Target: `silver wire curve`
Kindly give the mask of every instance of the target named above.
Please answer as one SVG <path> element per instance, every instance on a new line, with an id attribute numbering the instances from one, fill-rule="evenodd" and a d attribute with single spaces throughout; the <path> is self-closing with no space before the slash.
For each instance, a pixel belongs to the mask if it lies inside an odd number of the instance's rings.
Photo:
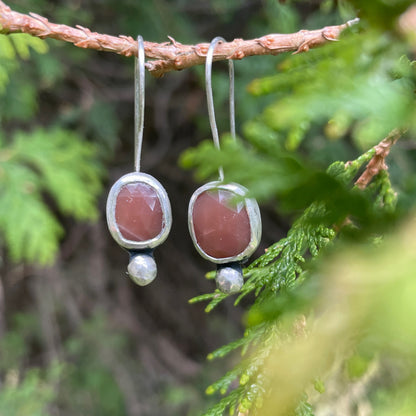
<path id="1" fill-rule="evenodd" d="M 138 55 L 135 61 L 135 93 L 134 116 L 135 131 L 134 135 L 135 139 L 135 152 L 134 167 L 136 172 L 140 172 L 141 152 L 143 139 L 144 121 L 145 93 L 145 54 L 143 38 L 139 35 L 137 38 L 138 50 Z"/>
<path id="2" fill-rule="evenodd" d="M 207 99 L 208 114 L 212 133 L 214 144 L 217 149 L 220 149 L 218 130 L 216 122 L 213 98 L 211 74 L 212 74 L 212 63 L 214 50 L 218 42 L 226 42 L 224 38 L 219 36 L 214 38 L 211 42 L 206 56 L 205 75 L 205 80 Z M 228 61 L 230 85 L 229 90 L 229 102 L 230 124 L 230 130 L 231 136 L 235 139 L 236 137 L 235 122 L 235 110 L 234 87 L 234 66 L 233 62 L 230 58 Z M 221 166 L 218 170 L 219 174 L 219 180 L 224 181 L 224 174 L 223 169 Z"/>

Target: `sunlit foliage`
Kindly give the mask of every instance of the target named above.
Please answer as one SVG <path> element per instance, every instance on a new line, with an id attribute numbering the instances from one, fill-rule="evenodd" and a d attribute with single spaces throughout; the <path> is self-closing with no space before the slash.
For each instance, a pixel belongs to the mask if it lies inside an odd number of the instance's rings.
<path id="1" fill-rule="evenodd" d="M 328 144 L 351 138 L 357 150 L 370 148 L 396 128 L 404 129 L 411 138 L 415 130 L 415 66 L 411 58 L 414 45 L 404 42 L 397 32 L 385 30 L 394 26 L 394 18 L 404 11 L 403 4 L 390 7 L 390 20 L 384 11 L 367 17 L 381 6 L 378 2 L 367 2 L 359 25 L 344 33 L 342 40 L 319 50 L 288 58 L 279 64 L 277 74 L 250 82 L 249 91 L 256 95 L 268 95 L 273 98 L 260 115 L 245 125 L 244 131 L 248 144 L 223 140 L 221 153 L 208 142 L 185 152 L 181 162 L 187 167 L 196 166 L 198 179 L 215 176 L 219 165 L 224 167 L 226 180 L 244 184 L 258 200 L 277 201 L 278 210 L 288 213 L 303 211 L 294 222 L 286 237 L 269 247 L 266 253 L 245 269 L 246 281 L 235 303 L 254 291 L 255 299 L 247 315 L 247 328 L 244 337 L 214 351 L 208 358 L 221 358 L 235 350 L 241 350 L 242 357 L 238 364 L 207 390 L 208 394 L 219 393 L 225 396 L 206 412 L 206 416 L 221 416 L 226 410 L 229 414 L 270 415 L 312 415 L 325 399 L 325 381 L 332 383 L 330 370 L 348 368 L 351 376 L 345 378 L 337 397 L 348 394 L 349 385 L 359 379 L 363 384 L 375 364 L 383 374 L 391 364 L 397 370 L 406 362 L 411 367 L 416 364 L 415 357 L 406 353 L 414 348 L 415 336 L 409 327 L 413 306 L 411 301 L 400 302 L 407 289 L 416 266 L 411 264 L 411 250 L 400 251 L 407 238 L 402 235 L 391 238 L 391 243 L 380 243 L 382 236 L 394 230 L 401 221 L 407 221 L 409 201 L 414 201 L 414 192 L 398 184 L 402 192 L 397 195 L 391 185 L 388 173 L 382 170 L 365 190 L 356 189 L 354 182 L 374 153 L 372 149 L 352 162 L 335 162 L 325 171 L 317 156 L 308 157 L 308 150 L 321 151 L 307 144 L 325 138 Z M 400 386 L 391 381 L 368 387 L 373 391 L 372 397 L 359 397 L 380 414 L 411 412 L 416 404 L 409 395 L 414 385 L 407 370 L 400 374 Z M 229 296 L 217 292 L 193 298 L 192 302 L 208 300 L 207 312 Z M 331 253 L 345 249 L 347 253 L 333 259 Z M 394 341 L 388 337 L 392 330 L 395 334 Z M 409 176 L 414 178 L 415 171 L 413 167 Z"/>

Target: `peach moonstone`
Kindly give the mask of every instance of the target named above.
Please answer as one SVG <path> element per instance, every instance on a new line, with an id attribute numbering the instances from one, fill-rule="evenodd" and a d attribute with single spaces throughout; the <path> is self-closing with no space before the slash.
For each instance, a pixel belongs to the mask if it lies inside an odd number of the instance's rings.
<path id="1" fill-rule="evenodd" d="M 250 222 L 244 201 L 236 203 L 232 200 L 237 195 L 227 190 L 216 189 L 203 192 L 198 196 L 194 204 L 192 215 L 193 225 L 196 239 L 199 246 L 206 254 L 218 259 L 236 256 L 244 251 L 251 241 L 251 231 Z"/>
<path id="2" fill-rule="evenodd" d="M 123 186 L 117 196 L 115 211 L 115 217 L 117 225 L 122 236 L 128 240 L 141 242 L 146 241 L 158 236 L 161 232 L 163 227 L 163 215 L 160 201 L 156 191 L 153 187 L 145 183 L 138 182 L 127 184 Z"/>

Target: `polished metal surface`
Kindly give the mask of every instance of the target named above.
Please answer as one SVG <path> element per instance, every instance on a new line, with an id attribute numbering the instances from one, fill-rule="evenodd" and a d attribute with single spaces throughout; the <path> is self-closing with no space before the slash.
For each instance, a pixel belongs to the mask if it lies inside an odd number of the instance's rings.
<path id="1" fill-rule="evenodd" d="M 151 255 L 142 253 L 140 253 L 135 256 L 131 258 L 127 269 L 130 277 L 136 284 L 140 286 L 144 286 L 152 282 L 155 278 L 157 274 L 157 269 L 155 261 Z"/>
<path id="2" fill-rule="evenodd" d="M 221 264 L 245 260 L 255 251 L 258 246 L 261 239 L 262 228 L 260 211 L 256 200 L 251 198 L 245 198 L 244 202 L 247 212 L 250 224 L 251 234 L 251 238 L 249 243 L 245 250 L 233 257 L 217 258 L 208 255 L 199 245 L 196 238 L 193 222 L 193 210 L 195 202 L 199 195 L 205 191 L 218 189 L 230 191 L 236 195 L 244 197 L 248 192 L 246 188 L 236 183 L 224 184 L 219 181 L 215 181 L 206 184 L 197 189 L 191 197 L 188 209 L 188 227 L 193 242 L 197 250 L 202 257 L 214 263 Z"/>
<path id="3" fill-rule="evenodd" d="M 220 42 L 225 42 L 224 38 L 219 36 L 214 38 L 211 42 L 206 56 L 205 73 L 205 80 L 208 112 L 210 125 L 214 144 L 217 149 L 220 149 L 219 135 L 215 117 L 215 113 L 213 96 L 212 85 L 212 65 L 213 55 L 216 45 Z M 234 139 L 236 138 L 235 119 L 234 77 L 234 66 L 233 62 L 230 58 L 228 61 L 229 69 L 229 102 L 230 124 L 230 129 L 231 135 Z M 220 166 L 218 170 L 219 174 L 219 180 L 224 181 L 224 175 L 223 168 Z"/>
<path id="4" fill-rule="evenodd" d="M 142 249 L 153 248 L 159 245 L 165 241 L 170 231 L 172 223 L 172 217 L 171 208 L 167 193 L 159 181 L 150 175 L 139 172 L 134 172 L 125 175 L 118 180 L 112 187 L 108 195 L 106 212 L 107 216 L 107 221 L 110 233 L 116 242 L 121 246 L 127 249 Z M 117 197 L 122 187 L 131 183 L 143 183 L 152 187 L 156 192 L 159 198 L 163 215 L 163 220 L 162 229 L 159 235 L 149 240 L 139 242 L 126 239 L 123 237 L 118 227 L 115 216 Z"/>
<path id="5" fill-rule="evenodd" d="M 216 280 L 218 288 L 224 293 L 231 294 L 238 293 L 241 289 L 244 283 L 244 281 L 242 273 L 241 268 L 229 267 L 223 267 L 218 270 L 216 276 Z"/>
<path id="6" fill-rule="evenodd" d="M 145 55 L 143 38 L 139 35 L 137 38 L 138 48 L 138 55 L 135 61 L 135 80 L 134 84 L 135 90 L 134 113 L 135 128 L 134 135 L 135 148 L 134 163 L 135 171 L 139 173 L 141 164 L 141 152 L 143 139 L 144 121 L 145 97 Z"/>

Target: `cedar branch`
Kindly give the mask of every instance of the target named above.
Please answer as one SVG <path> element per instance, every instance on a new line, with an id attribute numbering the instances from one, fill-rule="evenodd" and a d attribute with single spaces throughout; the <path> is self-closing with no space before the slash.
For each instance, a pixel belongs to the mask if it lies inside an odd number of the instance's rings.
<path id="1" fill-rule="evenodd" d="M 12 10 L 4 2 L 0 1 L 0 34 L 25 33 L 41 38 L 51 38 L 72 43 L 78 47 L 117 53 L 126 57 L 137 56 L 137 41 L 130 36 L 113 36 L 97 33 L 79 25 L 75 27 L 52 23 L 46 18 L 34 13 L 24 14 Z M 337 41 L 341 32 L 348 27 L 356 23 L 358 18 L 337 26 L 330 26 L 311 31 L 305 30 L 290 34 L 271 34 L 252 40 L 235 39 L 231 42 L 226 42 L 218 44 L 213 57 L 214 61 L 229 59 L 239 60 L 249 56 L 260 55 L 275 55 L 285 52 L 301 53 L 331 41 Z M 156 77 L 162 77 L 165 73 L 175 70 L 180 70 L 204 63 L 209 44 L 205 43 L 193 45 L 185 45 L 168 36 L 169 42 L 160 43 L 144 42 L 146 58 L 151 59 L 145 64 L 150 73 Z"/>
<path id="2" fill-rule="evenodd" d="M 372 179 L 383 170 L 387 170 L 388 168 L 385 162 L 386 157 L 388 156 L 392 147 L 402 135 L 403 131 L 399 129 L 394 129 L 391 133 L 378 144 L 374 147 L 375 151 L 374 155 L 368 163 L 364 171 L 358 179 L 356 180 L 355 185 L 360 189 L 365 189 Z"/>

